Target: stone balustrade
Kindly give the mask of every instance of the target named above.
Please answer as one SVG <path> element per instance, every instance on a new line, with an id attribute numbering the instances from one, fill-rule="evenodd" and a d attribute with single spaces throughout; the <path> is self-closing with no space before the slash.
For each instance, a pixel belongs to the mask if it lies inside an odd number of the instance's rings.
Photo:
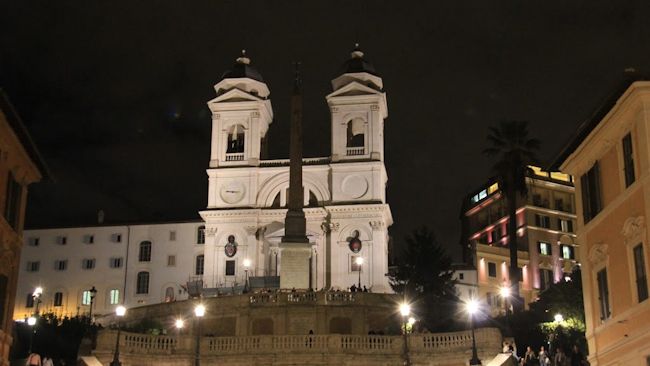
<path id="1" fill-rule="evenodd" d="M 366 296 L 367 293 L 358 292 L 354 293 L 350 292 L 278 292 L 268 293 L 262 292 L 249 295 L 249 304 L 259 306 L 268 305 L 275 305 L 280 306 L 288 304 L 305 303 L 320 305 L 331 305 L 355 303 L 362 301 L 367 297 L 375 298 L 383 294 L 374 294 Z"/>
<path id="2" fill-rule="evenodd" d="M 400 354 L 403 349 L 404 336 L 362 335 L 345 335 L 332 334 L 328 335 L 268 335 L 233 337 L 201 337 L 201 354 L 206 355 L 243 354 L 321 353 L 326 352 L 332 354 Z M 167 335 L 150 335 L 122 332 L 120 347 L 122 354 L 189 354 L 194 353 L 195 337 L 186 335 L 171 336 Z M 471 349 L 471 331 L 428 334 L 409 334 L 408 345 L 411 352 L 430 354 L 462 351 Z M 481 328 L 476 330 L 477 347 L 498 352 L 501 346 L 501 334 L 497 328 Z M 110 353 L 114 349 L 117 333 L 111 330 L 104 330 L 98 335 L 97 352 Z"/>

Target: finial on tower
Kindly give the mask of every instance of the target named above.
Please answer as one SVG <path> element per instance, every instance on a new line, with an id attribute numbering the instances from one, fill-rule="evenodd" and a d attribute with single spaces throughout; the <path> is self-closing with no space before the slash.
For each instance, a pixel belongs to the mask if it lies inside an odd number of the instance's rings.
<path id="1" fill-rule="evenodd" d="M 242 64 L 249 65 L 250 63 L 250 57 L 249 59 L 246 55 L 246 50 L 244 49 L 242 49 L 241 54 L 241 56 L 236 59 L 236 62 Z"/>
<path id="2" fill-rule="evenodd" d="M 351 53 L 351 58 L 363 58 L 364 54 L 361 50 L 359 44 L 360 43 L 355 43 L 355 47 Z"/>

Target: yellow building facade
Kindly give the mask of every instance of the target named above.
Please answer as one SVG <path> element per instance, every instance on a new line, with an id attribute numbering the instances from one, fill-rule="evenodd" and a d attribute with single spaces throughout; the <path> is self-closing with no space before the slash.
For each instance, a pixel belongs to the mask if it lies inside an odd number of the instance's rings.
<path id="1" fill-rule="evenodd" d="M 41 180 L 44 166 L 30 137 L 5 95 L 0 88 L 0 248 L 0 366 L 9 366 L 9 350 L 12 343 L 12 331 L 14 302 L 18 275 L 26 199 L 28 185 Z"/>
<path id="2" fill-rule="evenodd" d="M 648 295 L 649 254 L 647 216 L 650 211 L 650 82 L 630 80 L 597 111 L 592 119 L 582 124 L 572 140 L 564 149 L 554 164 L 562 170 L 576 177 L 576 190 L 579 254 L 581 260 L 589 358 L 592 366 L 620 365 L 631 366 L 646 366 L 650 364 L 650 302 Z"/>

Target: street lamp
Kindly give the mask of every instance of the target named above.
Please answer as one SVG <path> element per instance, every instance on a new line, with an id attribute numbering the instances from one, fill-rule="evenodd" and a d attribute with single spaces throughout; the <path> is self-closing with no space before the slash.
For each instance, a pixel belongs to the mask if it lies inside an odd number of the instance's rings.
<path id="1" fill-rule="evenodd" d="M 41 297 L 43 292 L 43 288 L 39 286 L 38 288 L 37 286 L 32 294 L 33 300 L 35 303 L 35 314 L 38 315 L 39 313 L 39 306 L 41 302 Z"/>
<path id="2" fill-rule="evenodd" d="M 32 316 L 27 319 L 27 324 L 32 328 L 30 334 L 30 340 L 28 354 L 31 354 L 32 352 L 33 341 L 35 330 L 36 332 L 35 324 L 36 326 L 37 321 L 36 317 Z"/>
<path id="3" fill-rule="evenodd" d="M 248 259 L 244 259 L 243 262 L 243 264 L 245 272 L 245 281 L 244 292 L 248 292 L 249 287 L 248 272 L 249 268 L 251 265 L 251 261 Z"/>
<path id="4" fill-rule="evenodd" d="M 562 314 L 561 314 L 558 313 L 554 315 L 554 320 L 556 323 L 560 323 L 563 322 L 564 319 Z"/>
<path id="5" fill-rule="evenodd" d="M 500 295 L 502 298 L 504 303 L 505 313 L 505 329 L 506 333 L 509 333 L 506 335 L 510 335 L 509 322 L 509 306 L 508 301 L 511 295 L 511 288 L 508 286 L 504 284 L 500 289 Z"/>
<path id="6" fill-rule="evenodd" d="M 404 344 L 403 354 L 404 360 L 404 366 L 411 366 L 408 347 L 407 324 L 409 320 L 409 316 L 411 311 L 411 306 L 406 303 L 401 303 L 399 309 L 400 313 L 402 317 L 403 330 Z"/>
<path id="7" fill-rule="evenodd" d="M 91 286 L 93 287 L 89 290 L 88 290 L 90 294 L 90 303 L 89 320 L 91 324 L 93 323 L 93 319 L 92 315 L 93 309 L 94 299 L 97 293 L 97 288 L 96 290 L 95 286 Z"/>
<path id="8" fill-rule="evenodd" d="M 178 347 L 179 343 L 180 333 L 182 328 L 184 328 L 185 324 L 184 320 L 182 318 L 178 318 L 175 320 L 176 336 L 176 347 Z"/>
<path id="9" fill-rule="evenodd" d="M 117 330 L 118 330 L 117 334 L 115 347 L 113 359 L 109 366 L 121 366 L 121 362 L 119 360 L 119 345 L 121 330 L 121 324 L 120 319 L 124 316 L 126 312 L 126 308 L 122 305 L 116 306 L 115 312 L 117 319 Z"/>
<path id="10" fill-rule="evenodd" d="M 357 257 L 355 260 L 356 265 L 357 263 L 359 275 L 358 280 L 358 291 L 362 290 L 361 289 L 361 276 L 362 266 L 364 261 L 363 257 Z"/>
<path id="11" fill-rule="evenodd" d="M 472 337 L 472 357 L 469 362 L 469 366 L 479 365 L 483 365 L 478 357 L 477 352 L 475 339 L 474 322 L 474 314 L 478 312 L 479 308 L 479 302 L 473 299 L 468 301 L 465 305 L 466 305 L 466 310 L 470 317 L 470 321 Z"/>
<path id="12" fill-rule="evenodd" d="M 205 305 L 199 304 L 194 308 L 194 312 L 196 317 L 196 334 L 195 357 L 195 362 L 194 366 L 200 366 L 200 334 L 201 330 L 200 325 L 200 320 L 205 314 Z"/>

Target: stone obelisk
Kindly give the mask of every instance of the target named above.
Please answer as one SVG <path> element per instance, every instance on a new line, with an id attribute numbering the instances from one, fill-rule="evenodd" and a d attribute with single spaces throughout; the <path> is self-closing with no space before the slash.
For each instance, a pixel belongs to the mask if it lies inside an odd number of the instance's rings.
<path id="1" fill-rule="evenodd" d="M 298 63 L 296 63 L 295 77 L 291 101 L 290 140 L 290 175 L 288 209 L 285 220 L 285 234 L 280 244 L 281 253 L 280 270 L 280 289 L 309 289 L 309 260 L 311 253 L 311 245 L 306 235 L 306 221 L 303 209 L 304 205 L 304 190 L 302 182 L 302 99 L 301 82 Z"/>

